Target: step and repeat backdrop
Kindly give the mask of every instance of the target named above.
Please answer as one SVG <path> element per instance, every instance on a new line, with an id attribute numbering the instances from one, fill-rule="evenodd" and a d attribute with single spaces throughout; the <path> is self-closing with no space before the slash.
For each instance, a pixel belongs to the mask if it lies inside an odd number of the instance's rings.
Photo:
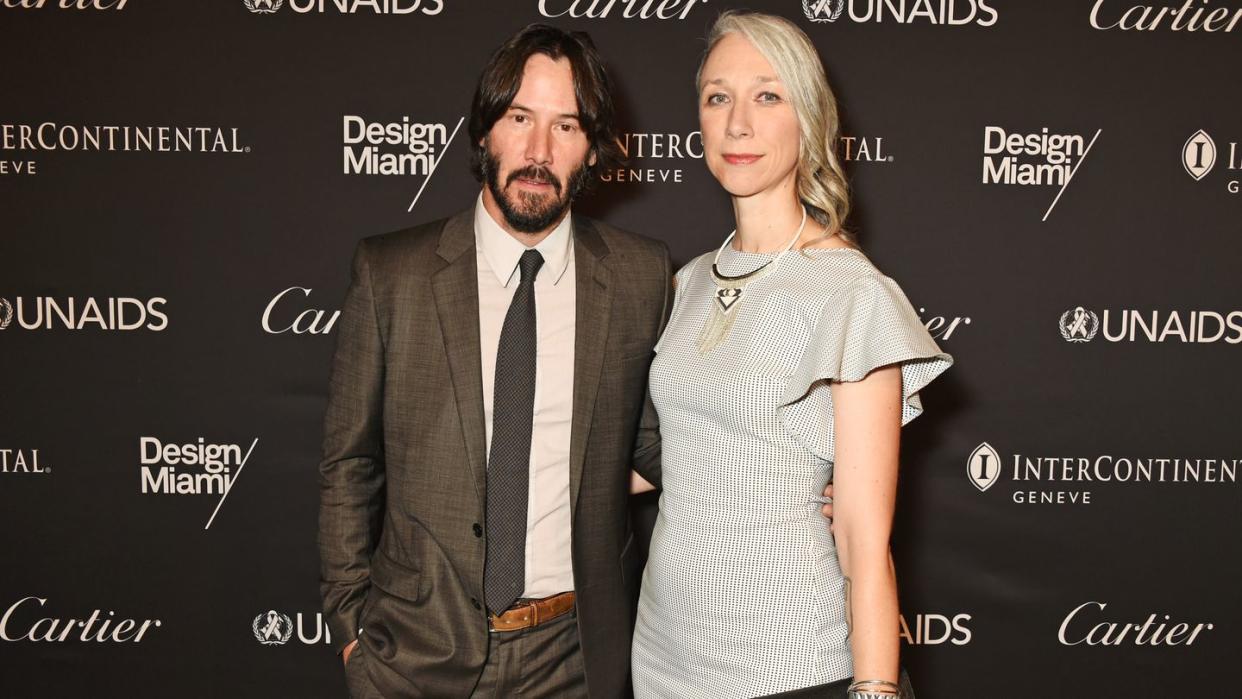
<path id="1" fill-rule="evenodd" d="M 1242 91 L 1242 0 L 1056 0 L 503 0 L 0 0 L 0 396 L 0 697 L 343 697 L 343 678 L 318 608 L 317 466 L 334 328 L 357 239 L 451 214 L 472 205 L 479 188 L 468 173 L 464 122 L 477 75 L 494 46 L 536 20 L 592 33 L 617 84 L 627 165 L 609 172 L 577 209 L 669 243 L 678 264 L 718 244 L 733 226 L 729 203 L 703 165 L 693 80 L 707 28 L 720 11 L 745 6 L 794 19 L 818 45 L 843 109 L 842 153 L 856 194 L 851 225 L 878 267 L 897 280 L 956 367 L 925 392 L 926 414 L 907 427 L 894 547 L 901 585 L 903 654 L 921 698 L 1168 697 L 1190 689 L 1227 691 L 1242 644 L 1239 397 L 1242 350 Z M 638 526 L 650 527 L 656 500 L 637 501 Z"/>

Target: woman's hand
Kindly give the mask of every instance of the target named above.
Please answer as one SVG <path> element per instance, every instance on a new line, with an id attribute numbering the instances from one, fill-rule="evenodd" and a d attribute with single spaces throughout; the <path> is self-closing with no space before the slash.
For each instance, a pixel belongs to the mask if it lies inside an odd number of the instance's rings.
<path id="1" fill-rule="evenodd" d="M 648 492 L 655 490 L 655 486 L 650 483 L 635 471 L 632 470 L 630 480 L 630 495 Z"/>
<path id="2" fill-rule="evenodd" d="M 824 493 L 824 497 L 830 500 L 822 506 L 821 511 L 828 520 L 830 531 L 832 528 L 833 508 L 833 504 L 831 501 L 833 494 L 833 484 L 829 483 L 825 488 Z"/>

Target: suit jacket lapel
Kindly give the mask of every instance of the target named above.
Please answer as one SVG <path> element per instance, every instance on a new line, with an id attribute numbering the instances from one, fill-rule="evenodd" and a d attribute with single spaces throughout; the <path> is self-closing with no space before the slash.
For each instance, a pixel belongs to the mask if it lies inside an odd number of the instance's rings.
<path id="1" fill-rule="evenodd" d="M 467 454 L 480 507 L 485 507 L 486 479 L 486 437 L 481 369 L 478 286 L 475 238 L 473 219 L 474 211 L 472 207 L 448 220 L 443 229 L 437 253 L 448 263 L 432 276 L 433 293 L 449 366 L 459 416 L 465 438 Z"/>
<path id="2" fill-rule="evenodd" d="M 588 220 L 575 216 L 573 220 L 576 286 L 573 412 L 570 446 L 570 464 L 571 510 L 575 512 L 582 479 L 587 443 L 595 407 L 609 327 L 609 319 L 613 293 L 611 270 L 602 263 L 609 250 L 602 238 Z"/>

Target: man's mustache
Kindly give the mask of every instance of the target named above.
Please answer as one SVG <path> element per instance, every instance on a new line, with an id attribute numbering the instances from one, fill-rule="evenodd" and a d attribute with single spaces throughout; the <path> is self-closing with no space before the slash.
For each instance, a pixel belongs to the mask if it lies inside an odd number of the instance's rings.
<path id="1" fill-rule="evenodd" d="M 507 188 L 514 180 L 519 178 L 542 184 L 551 184 L 554 188 L 557 195 L 560 195 L 562 188 L 561 182 L 550 170 L 544 167 L 530 165 L 514 171 L 506 178 L 505 188 Z"/>

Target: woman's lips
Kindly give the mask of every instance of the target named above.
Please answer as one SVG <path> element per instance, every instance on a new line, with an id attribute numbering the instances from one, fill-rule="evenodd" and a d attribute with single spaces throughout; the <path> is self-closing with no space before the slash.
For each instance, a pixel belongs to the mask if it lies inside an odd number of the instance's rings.
<path id="1" fill-rule="evenodd" d="M 763 156 L 756 154 L 738 153 L 736 154 L 724 154 L 723 157 L 726 162 L 735 165 L 747 165 L 755 162 Z"/>

